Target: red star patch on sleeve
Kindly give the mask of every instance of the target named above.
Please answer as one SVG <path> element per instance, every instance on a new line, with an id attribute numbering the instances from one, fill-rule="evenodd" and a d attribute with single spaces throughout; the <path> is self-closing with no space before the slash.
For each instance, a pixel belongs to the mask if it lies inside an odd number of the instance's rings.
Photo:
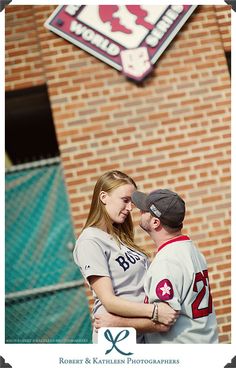
<path id="1" fill-rule="evenodd" d="M 172 299 L 174 294 L 173 289 L 172 283 L 167 279 L 163 279 L 157 284 L 156 289 L 156 294 L 159 299 L 164 301 Z"/>

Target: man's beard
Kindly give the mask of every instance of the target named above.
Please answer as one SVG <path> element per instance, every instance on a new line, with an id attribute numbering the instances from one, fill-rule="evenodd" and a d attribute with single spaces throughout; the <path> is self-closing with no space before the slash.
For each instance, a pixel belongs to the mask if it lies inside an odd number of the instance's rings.
<path id="1" fill-rule="evenodd" d="M 148 233 L 150 233 L 150 227 L 148 222 L 147 221 L 144 223 L 142 223 L 141 220 L 139 226 L 145 231 Z"/>

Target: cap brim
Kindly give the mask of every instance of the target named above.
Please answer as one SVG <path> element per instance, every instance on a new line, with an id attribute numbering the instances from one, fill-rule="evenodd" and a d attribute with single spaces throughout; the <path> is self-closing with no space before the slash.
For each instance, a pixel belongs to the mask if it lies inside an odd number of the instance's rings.
<path id="1" fill-rule="evenodd" d="M 136 191 L 131 196 L 132 201 L 135 205 L 138 208 L 143 211 L 148 212 L 149 210 L 146 203 L 147 196 L 148 195 L 142 192 Z"/>

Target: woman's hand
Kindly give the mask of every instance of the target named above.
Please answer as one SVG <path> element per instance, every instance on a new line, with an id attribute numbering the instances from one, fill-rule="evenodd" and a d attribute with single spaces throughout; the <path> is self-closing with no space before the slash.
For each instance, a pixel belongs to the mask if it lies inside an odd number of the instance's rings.
<path id="1" fill-rule="evenodd" d="M 170 326 L 174 324 L 179 316 L 180 312 L 175 310 L 168 305 L 167 303 L 161 302 L 159 303 L 158 304 L 158 322 L 165 325 Z"/>

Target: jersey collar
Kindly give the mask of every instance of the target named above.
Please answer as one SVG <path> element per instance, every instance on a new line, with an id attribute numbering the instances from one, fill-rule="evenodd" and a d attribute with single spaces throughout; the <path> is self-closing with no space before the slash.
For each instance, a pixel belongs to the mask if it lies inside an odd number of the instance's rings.
<path id="1" fill-rule="evenodd" d="M 162 244 L 159 248 L 157 252 L 158 252 L 162 249 L 167 245 L 172 243 L 181 241 L 190 240 L 190 238 L 188 236 L 184 235 L 180 235 L 180 236 L 173 238 Z"/>

